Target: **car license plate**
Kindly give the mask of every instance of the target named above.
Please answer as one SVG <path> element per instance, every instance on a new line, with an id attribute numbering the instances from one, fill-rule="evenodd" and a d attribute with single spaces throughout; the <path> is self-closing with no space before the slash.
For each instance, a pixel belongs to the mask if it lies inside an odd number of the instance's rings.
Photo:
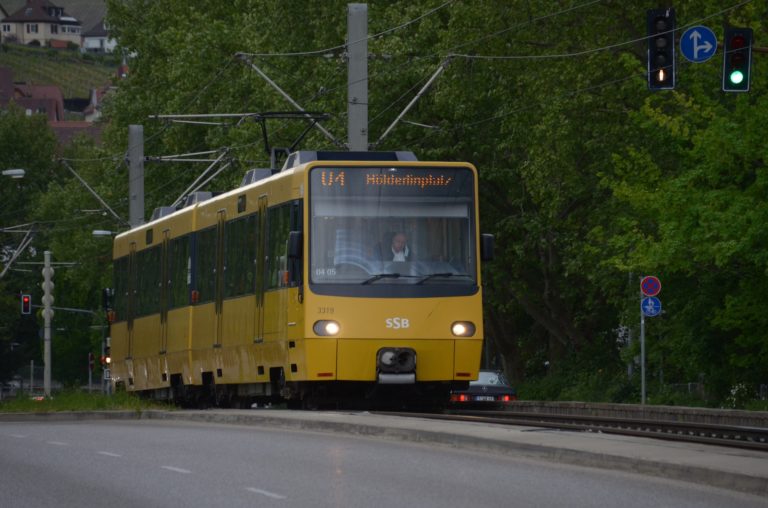
<path id="1" fill-rule="evenodd" d="M 482 396 L 475 396 L 475 401 L 495 401 L 495 400 L 494 396 L 484 396 L 480 395 Z"/>

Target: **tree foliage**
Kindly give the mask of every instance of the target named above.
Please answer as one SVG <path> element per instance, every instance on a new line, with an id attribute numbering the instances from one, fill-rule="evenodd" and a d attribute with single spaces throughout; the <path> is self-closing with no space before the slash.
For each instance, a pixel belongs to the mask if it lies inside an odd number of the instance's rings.
<path id="1" fill-rule="evenodd" d="M 768 384 L 767 292 L 766 147 L 761 127 L 768 121 L 767 74 L 761 53 L 755 52 L 751 92 L 727 95 L 720 90 L 722 54 L 701 65 L 680 60 L 676 90 L 650 93 L 645 82 L 645 12 L 657 3 L 515 1 L 376 0 L 369 2 L 369 141 L 376 150 L 413 150 L 423 160 L 468 160 L 481 170 L 481 229 L 496 236 L 498 258 L 485 269 L 486 332 L 514 381 L 544 388 L 536 392 L 548 397 L 583 396 L 565 384 L 614 387 L 592 391 L 594 398 L 628 400 L 637 396 L 637 379 L 625 379 L 626 365 L 636 353 L 639 316 L 639 278 L 652 273 L 663 281 L 663 317 L 646 320 L 651 382 L 665 385 L 703 381 L 713 401 L 722 400 L 735 383 Z M 289 111 L 294 109 L 255 69 L 260 69 L 306 110 L 331 113 L 324 125 L 340 143 L 346 142 L 347 78 L 345 51 L 347 2 L 288 0 L 185 1 L 108 0 L 108 23 L 131 70 L 104 108 L 109 125 L 103 148 L 82 145 L 72 149 L 80 170 L 122 217 L 127 215 L 127 178 L 123 165 L 129 124 L 144 124 L 147 156 L 224 150 L 234 164 L 211 182 L 212 189 L 231 189 L 246 169 L 269 164 L 260 125 L 251 118 L 214 125 L 176 124 L 149 117 L 172 114 Z M 727 5 L 711 0 L 681 0 L 675 3 L 679 28 L 703 22 L 721 36 L 725 25 L 752 27 L 757 41 L 765 40 L 768 9 L 762 1 Z M 84 304 L 107 271 L 104 248 L 75 229 L 49 238 L 56 249 L 99 268 L 88 274 L 72 270 L 72 295 Z M 199 174 L 202 165 L 146 163 L 146 210 L 171 203 Z M 93 205 L 93 198 L 70 178 L 54 178 L 34 209 L 39 221 Z M 269 145 L 285 148 L 294 144 L 308 124 L 298 121 L 269 121 Z M 441 65 L 446 69 L 386 138 L 379 138 Z M 310 149 L 339 148 L 314 128 L 299 147 Z"/>

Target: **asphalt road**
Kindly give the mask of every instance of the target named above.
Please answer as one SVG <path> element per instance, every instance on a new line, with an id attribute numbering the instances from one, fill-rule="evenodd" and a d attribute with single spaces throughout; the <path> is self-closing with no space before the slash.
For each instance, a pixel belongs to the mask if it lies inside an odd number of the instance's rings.
<path id="1" fill-rule="evenodd" d="M 86 507 L 94 506 L 127 507 L 314 507 L 392 508 L 397 506 L 428 507 L 549 507 L 768 507 L 765 499 L 735 492 L 631 474 L 511 458 L 437 446 L 291 430 L 263 429 L 247 426 L 169 421 L 85 421 L 77 422 L 0 422 L 0 506 L 5 508 Z"/>

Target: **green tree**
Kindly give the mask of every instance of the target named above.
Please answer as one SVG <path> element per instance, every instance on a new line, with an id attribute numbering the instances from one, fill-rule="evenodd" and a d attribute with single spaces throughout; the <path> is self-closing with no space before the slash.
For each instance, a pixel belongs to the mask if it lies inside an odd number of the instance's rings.
<path id="1" fill-rule="evenodd" d="M 645 10 L 658 4 L 632 5 L 614 1 L 556 4 L 544 1 L 369 1 L 369 74 L 369 138 L 378 150 L 411 149 L 423 160 L 468 160 L 480 168 L 481 228 L 497 236 L 497 258 L 485 270 L 486 329 L 514 381 L 534 386 L 542 396 L 630 401 L 636 394 L 637 379 L 625 380 L 625 364 L 637 351 L 618 342 L 619 328 L 637 333 L 639 276 L 652 273 L 662 278 L 665 316 L 648 322 L 649 364 L 652 386 L 704 380 L 715 402 L 735 383 L 768 383 L 768 349 L 762 305 L 766 293 L 765 148 L 760 131 L 766 120 L 766 71 L 756 53 L 750 94 L 723 94 L 720 90 L 720 57 L 699 66 L 680 61 L 677 90 L 651 94 L 646 88 Z M 131 68 L 104 109 L 109 122 L 103 149 L 77 145 L 68 157 L 80 160 L 76 168 L 124 218 L 127 214 L 127 177 L 123 167 L 129 124 L 144 124 L 147 156 L 224 150 L 232 163 L 208 188 L 232 189 L 246 169 L 268 164 L 260 126 L 253 118 L 208 125 L 167 123 L 149 116 L 166 114 L 286 111 L 293 109 L 252 67 L 260 68 L 307 110 L 332 113 L 324 125 L 342 141 L 346 140 L 346 2 L 289 0 L 186 1 L 108 0 L 109 23 Z M 107 216 L 84 218 L 75 211 L 94 207 L 94 199 L 59 165 L 34 208 L 38 220 L 79 220 L 59 223 L 49 231 L 51 249 L 83 264 L 60 274 L 78 305 L 92 307 L 108 275 L 108 248 L 89 237 L 86 226 L 121 227 Z M 703 18 L 722 35 L 721 24 L 752 27 L 757 41 L 766 38 L 766 5 L 753 2 L 725 8 L 715 0 L 682 0 L 676 4 L 679 27 Z M 197 177 L 204 165 L 146 163 L 147 209 L 170 204 Z M 291 147 L 308 124 L 285 120 L 268 125 L 270 146 Z M 381 135 L 441 64 L 446 69 L 389 135 L 377 144 Z M 312 129 L 300 148 L 338 148 Z"/>
<path id="2" fill-rule="evenodd" d="M 19 265 L 20 262 L 39 261 L 42 257 L 37 239 L 39 227 L 30 220 L 34 213 L 37 200 L 53 177 L 53 161 L 55 141 L 43 115 L 27 116 L 24 110 L 11 103 L 7 109 L 0 111 L 0 169 L 25 169 L 25 175 L 22 179 L 12 180 L 4 176 L 0 186 L 0 244 L 3 269 L 7 269 L 0 281 L 0 382 L 9 379 L 21 366 L 28 365 L 30 360 L 40 360 L 37 329 L 34 316 L 20 316 L 19 293 L 31 293 L 34 304 L 38 304 L 40 295 L 37 286 L 40 278 L 38 269 L 33 265 Z M 32 242 L 27 249 L 17 252 L 26 235 L 25 231 L 30 231 Z M 18 253 L 16 263 L 9 265 L 11 258 Z"/>

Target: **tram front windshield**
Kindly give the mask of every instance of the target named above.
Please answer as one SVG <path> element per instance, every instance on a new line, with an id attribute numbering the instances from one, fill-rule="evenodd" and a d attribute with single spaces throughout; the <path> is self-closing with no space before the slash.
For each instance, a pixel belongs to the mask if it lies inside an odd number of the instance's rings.
<path id="1" fill-rule="evenodd" d="M 475 251 L 474 210 L 474 174 L 468 167 L 321 167 L 310 170 L 310 283 L 318 285 L 401 286 L 452 286 L 475 287 L 477 282 Z"/>

